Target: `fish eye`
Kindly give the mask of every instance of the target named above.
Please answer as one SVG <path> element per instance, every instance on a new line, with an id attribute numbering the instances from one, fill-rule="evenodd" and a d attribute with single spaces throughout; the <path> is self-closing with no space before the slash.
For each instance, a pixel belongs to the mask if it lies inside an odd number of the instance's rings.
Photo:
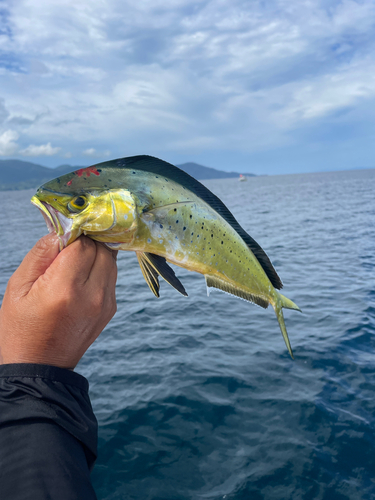
<path id="1" fill-rule="evenodd" d="M 86 198 L 82 196 L 78 196 L 70 201 L 68 204 L 68 209 L 72 212 L 78 212 L 82 210 L 86 207 L 87 203 L 87 202 Z"/>

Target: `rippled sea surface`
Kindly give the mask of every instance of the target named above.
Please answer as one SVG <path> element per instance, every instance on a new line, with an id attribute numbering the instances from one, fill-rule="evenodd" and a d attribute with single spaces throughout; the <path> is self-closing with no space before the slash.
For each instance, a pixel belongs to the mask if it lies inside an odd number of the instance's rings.
<path id="1" fill-rule="evenodd" d="M 175 268 L 190 297 L 184 298 L 162 280 L 160 300 L 149 292 L 133 253 L 121 252 L 118 259 L 119 275 L 117 288 L 118 312 L 96 343 L 88 351 L 76 369 L 89 379 L 92 403 L 99 422 L 99 456 L 92 478 L 100 500 L 189 500 L 212 499 L 240 500 L 309 499 L 375 499 L 375 170 L 249 178 L 245 184 L 234 179 L 211 181 L 204 183 L 222 199 L 244 228 L 267 252 L 284 283 L 284 293 L 298 304 L 304 312 L 285 311 L 286 323 L 296 359 L 289 358 L 272 308 L 264 310 L 214 289 L 208 299 L 203 276 Z M 36 208 L 28 204 L 33 191 L 0 192 L 0 299 L 4 292 L 7 280 L 36 240 L 46 232 L 44 220 Z"/>

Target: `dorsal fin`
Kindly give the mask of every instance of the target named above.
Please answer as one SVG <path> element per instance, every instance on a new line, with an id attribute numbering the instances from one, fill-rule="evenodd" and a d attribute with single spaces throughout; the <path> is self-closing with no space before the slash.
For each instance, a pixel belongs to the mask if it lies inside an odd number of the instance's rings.
<path id="1" fill-rule="evenodd" d="M 164 161 L 154 157 L 143 155 L 114 160 L 102 163 L 102 167 L 119 168 L 132 168 L 143 171 L 155 173 L 157 175 L 163 176 L 184 186 L 211 206 L 225 220 L 230 224 L 244 241 L 256 257 L 272 284 L 277 289 L 281 289 L 283 285 L 276 271 L 267 255 L 257 242 L 242 228 L 233 215 L 220 199 L 216 196 L 198 181 L 182 170 Z"/>

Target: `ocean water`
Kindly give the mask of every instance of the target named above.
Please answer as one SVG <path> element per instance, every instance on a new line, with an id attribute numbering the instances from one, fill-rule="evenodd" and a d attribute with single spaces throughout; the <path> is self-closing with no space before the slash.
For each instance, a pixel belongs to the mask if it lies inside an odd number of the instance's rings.
<path id="1" fill-rule="evenodd" d="M 285 311 L 286 323 L 295 356 L 294 362 L 288 355 L 272 308 L 264 310 L 214 289 L 207 298 L 204 277 L 178 268 L 174 268 L 190 296 L 186 299 L 161 280 L 161 298 L 157 299 L 148 291 L 133 253 L 121 252 L 118 259 L 117 314 L 77 367 L 77 371 L 88 378 L 93 407 L 99 422 L 99 457 L 92 476 L 99 500 L 218 500 L 277 500 L 282 499 L 363 500 L 375 497 L 375 170 L 354 171 L 251 178 L 244 184 L 235 179 L 210 181 L 204 183 L 222 199 L 244 228 L 267 252 L 284 283 L 283 292 L 300 306 L 304 313 Z M 44 220 L 36 208 L 28 204 L 33 191 L 0 192 L 0 299 L 4 292 L 7 281 L 27 251 L 46 231 Z"/>

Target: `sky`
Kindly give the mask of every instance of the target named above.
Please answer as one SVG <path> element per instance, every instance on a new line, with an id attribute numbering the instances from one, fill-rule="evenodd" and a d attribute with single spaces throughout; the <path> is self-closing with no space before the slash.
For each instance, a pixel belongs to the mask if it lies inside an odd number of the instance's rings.
<path id="1" fill-rule="evenodd" d="M 278 174 L 375 167 L 375 0 L 295 0 L 137 0 L 0 0 L 0 159 L 16 158 L 52 167 L 63 164 L 90 165 L 111 159 L 141 154 L 150 154 L 175 164 L 191 161 L 222 170 L 269 174 Z"/>

